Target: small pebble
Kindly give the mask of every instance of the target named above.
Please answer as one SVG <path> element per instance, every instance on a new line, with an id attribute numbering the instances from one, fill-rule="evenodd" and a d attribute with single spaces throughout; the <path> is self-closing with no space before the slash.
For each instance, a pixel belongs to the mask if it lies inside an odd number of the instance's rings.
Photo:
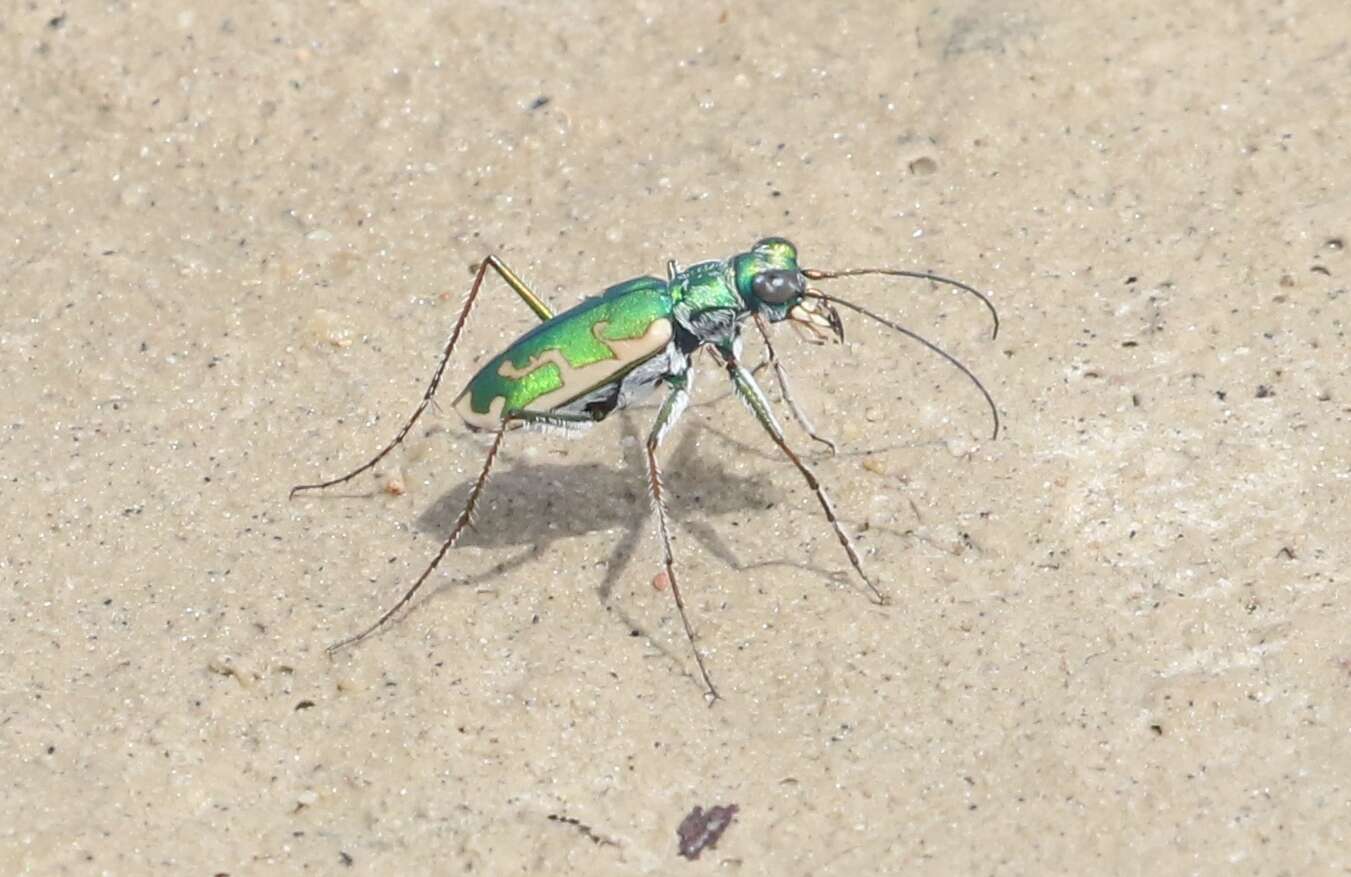
<path id="1" fill-rule="evenodd" d="M 969 438 L 961 437 L 954 437 L 946 440 L 945 445 L 948 452 L 953 456 L 960 459 L 968 457 L 974 454 L 978 446 L 976 442 Z"/>

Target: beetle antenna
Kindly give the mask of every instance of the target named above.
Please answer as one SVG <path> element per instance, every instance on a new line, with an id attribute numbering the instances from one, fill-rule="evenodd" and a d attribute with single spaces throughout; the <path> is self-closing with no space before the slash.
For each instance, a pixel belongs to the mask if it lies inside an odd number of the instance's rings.
<path id="1" fill-rule="evenodd" d="M 962 363 L 937 345 L 911 330 L 856 304 L 821 292 L 815 289 L 809 289 L 806 296 L 844 307 L 870 318 L 916 341 L 946 360 L 968 377 L 984 397 L 991 411 L 993 422 L 992 440 L 998 437 L 1000 425 L 999 412 L 993 399 L 979 379 Z M 809 277 L 820 272 L 805 273 Z"/>
<path id="2" fill-rule="evenodd" d="M 829 271 L 805 269 L 801 272 L 809 279 L 815 280 L 867 275 L 882 275 L 908 277 L 927 280 L 948 285 L 972 294 L 982 302 L 990 312 L 993 320 L 992 340 L 997 338 L 999 327 L 999 315 L 994 305 L 986 295 L 971 286 L 949 278 L 926 272 L 891 269 L 866 268 L 837 271 Z"/>

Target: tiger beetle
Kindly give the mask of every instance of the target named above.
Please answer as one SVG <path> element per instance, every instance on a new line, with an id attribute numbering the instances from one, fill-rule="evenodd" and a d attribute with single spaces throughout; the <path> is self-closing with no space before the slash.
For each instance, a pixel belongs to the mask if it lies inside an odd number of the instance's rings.
<path id="1" fill-rule="evenodd" d="M 799 267 L 795 246 L 784 238 L 770 237 L 725 261 L 706 261 L 683 268 L 668 261 L 666 279 L 646 275 L 625 281 L 556 315 L 503 261 L 491 255 L 480 264 L 437 367 L 419 405 L 391 442 L 371 460 L 339 478 L 294 487 L 289 495 L 340 485 L 373 468 L 403 441 L 433 399 L 490 269 L 543 321 L 491 359 L 477 372 L 453 404 L 470 430 L 492 434 L 489 449 L 465 505 L 436 555 L 404 594 L 370 626 L 328 648 L 329 653 L 359 642 L 378 630 L 409 603 L 471 523 L 506 434 L 518 428 L 575 435 L 665 385 L 666 393 L 646 442 L 647 477 L 664 555 L 664 572 L 710 703 L 719 698 L 698 647 L 678 583 L 658 448 L 688 404 L 696 352 L 706 350 L 729 377 L 734 391 L 810 487 L 850 562 L 879 605 L 888 600 L 864 570 L 857 551 L 814 472 L 789 445 L 766 396 L 741 359 L 741 330 L 749 319 L 759 332 L 786 405 L 807 436 L 835 453 L 836 445 L 819 434 L 794 399 L 770 338 L 770 325 L 787 320 L 803 340 L 816 345 L 845 338 L 837 306 L 854 311 L 914 340 L 952 364 L 974 383 L 990 408 L 994 439 L 1000 430 L 997 406 L 980 381 L 955 358 L 914 332 L 863 307 L 810 287 L 807 282 L 868 275 L 886 275 L 923 279 L 946 284 L 976 296 L 991 311 L 997 337 L 999 317 L 989 298 L 966 284 L 925 272 L 888 269 L 811 270 Z"/>

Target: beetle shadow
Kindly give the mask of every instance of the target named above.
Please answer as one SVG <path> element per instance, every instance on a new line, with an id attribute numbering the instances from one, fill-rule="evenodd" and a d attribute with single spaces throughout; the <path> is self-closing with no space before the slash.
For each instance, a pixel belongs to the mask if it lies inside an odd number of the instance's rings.
<path id="1" fill-rule="evenodd" d="M 865 446 L 850 446 L 837 439 L 838 450 L 833 454 L 806 438 L 794 422 L 792 431 L 785 429 L 785 440 L 803 460 L 809 464 L 835 458 L 843 460 L 860 459 L 893 451 L 943 447 L 943 443 L 936 439 L 895 442 Z M 734 449 L 737 454 L 758 457 L 762 459 L 787 463 L 787 459 L 762 429 L 759 437 L 763 437 L 763 442 L 748 443 L 722 430 L 709 426 L 707 431 Z"/>
<path id="2" fill-rule="evenodd" d="M 650 534 L 653 569 L 662 565 L 648 486 L 645 440 L 640 437 L 631 417 L 623 415 L 623 459 L 617 468 L 594 463 L 566 465 L 506 461 L 501 471 L 496 470 L 482 498 L 472 527 L 465 532 L 456 548 L 527 546 L 525 551 L 463 581 L 467 584 L 498 576 L 545 553 L 554 542 L 602 530 L 620 531 L 618 542 L 603 565 L 605 573 L 597 594 L 605 604 Z M 771 510 L 783 500 L 781 492 L 760 478 L 736 475 L 721 463 L 725 456 L 699 447 L 701 424 L 691 423 L 681 432 L 675 448 L 661 464 L 678 565 L 681 559 L 679 540 L 686 534 L 698 540 L 706 550 L 736 572 L 748 568 L 715 528 L 703 522 L 707 517 L 756 510 Z M 415 520 L 415 527 L 437 539 L 445 539 L 466 503 L 474 481 L 467 480 L 439 498 Z M 799 564 L 789 564 L 828 576 L 826 571 Z"/>
<path id="3" fill-rule="evenodd" d="M 651 515 L 645 447 L 630 421 L 624 417 L 624 458 L 617 468 L 597 463 L 561 464 L 514 461 L 504 454 L 486 487 L 472 525 L 456 546 L 495 547 L 530 545 L 544 549 L 556 541 L 607 529 L 642 530 L 638 525 Z M 679 434 L 677 446 L 661 463 L 669 517 L 674 523 L 691 516 L 719 515 L 774 507 L 782 498 L 779 492 L 759 479 L 733 474 L 716 456 L 699 452 L 696 424 Z M 445 539 L 466 503 L 475 481 L 468 479 L 443 495 L 415 519 L 415 526 L 422 532 Z"/>
<path id="4" fill-rule="evenodd" d="M 459 579 L 452 587 L 465 587 L 493 579 L 542 557 L 554 542 L 601 530 L 618 530 L 622 534 L 603 565 L 605 574 L 596 591 L 600 601 L 632 635 L 645 636 L 662 655 L 682 663 L 620 606 L 611 603 L 610 596 L 651 535 L 647 560 L 655 573 L 663 564 L 647 486 L 645 442 L 628 414 L 622 415 L 624 458 L 617 468 L 594 463 L 568 465 L 528 463 L 504 459 L 486 488 L 472 527 L 464 533 L 456 548 L 525 546 L 524 550 L 484 570 Z M 832 580 L 834 572 L 814 565 L 775 560 L 744 564 L 706 517 L 754 510 L 771 510 L 783 500 L 781 492 L 760 478 L 735 475 L 721 462 L 726 455 L 698 447 L 702 423 L 687 423 L 674 449 L 661 464 L 678 565 L 681 558 L 679 539 L 687 534 L 734 572 L 770 565 L 787 565 Z M 446 538 L 466 503 L 475 482 L 467 480 L 440 497 L 417 518 L 414 526 L 438 540 Z"/>

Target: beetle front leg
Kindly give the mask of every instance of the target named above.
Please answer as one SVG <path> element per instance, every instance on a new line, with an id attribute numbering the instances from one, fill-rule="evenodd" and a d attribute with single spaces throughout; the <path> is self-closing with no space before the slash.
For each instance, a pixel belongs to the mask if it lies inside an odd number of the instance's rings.
<path id="1" fill-rule="evenodd" d="M 763 392 L 750 373 L 741 367 L 732 350 L 719 350 L 736 392 L 780 449 L 796 467 L 814 492 L 828 520 L 832 526 L 853 567 L 871 591 L 877 603 L 886 604 L 889 600 L 877 587 L 864 571 L 859 556 L 851 539 L 842 527 L 831 502 L 814 473 L 786 443 L 782 430 L 776 421 Z"/>
<path id="2" fill-rule="evenodd" d="M 689 620 L 678 583 L 669 529 L 662 478 L 657 456 L 658 447 L 683 412 L 688 402 L 688 372 L 666 377 L 670 390 L 659 412 L 646 443 L 650 491 L 657 513 L 659 534 L 663 545 L 665 570 L 680 617 L 693 651 L 698 668 L 710 698 L 710 705 L 718 699 L 719 695 L 711 680 L 695 639 L 695 635 Z"/>
<path id="3" fill-rule="evenodd" d="M 804 431 L 811 439 L 828 447 L 832 455 L 837 454 L 837 447 L 834 441 L 818 434 L 805 413 L 798 405 L 791 392 L 786 371 L 778 359 L 770 338 L 769 329 L 763 316 L 757 312 L 753 315 L 755 323 L 763 339 L 770 364 L 773 368 L 781 390 L 784 401 Z"/>

